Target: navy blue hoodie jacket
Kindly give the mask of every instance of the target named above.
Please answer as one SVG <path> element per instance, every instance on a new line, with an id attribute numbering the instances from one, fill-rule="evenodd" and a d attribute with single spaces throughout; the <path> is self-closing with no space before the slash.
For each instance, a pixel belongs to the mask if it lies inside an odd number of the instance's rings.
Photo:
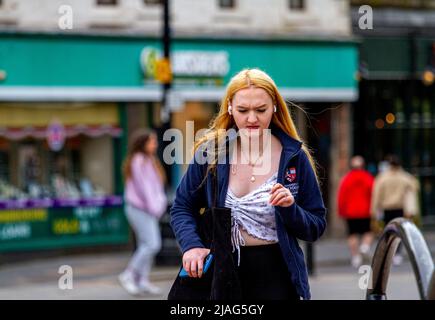
<path id="1" fill-rule="evenodd" d="M 273 125 L 272 132 L 280 141 L 282 145 L 282 150 L 280 158 L 277 182 L 290 189 L 295 199 L 295 203 L 289 207 L 275 206 L 275 214 L 279 243 L 282 254 L 286 262 L 291 279 L 299 295 L 304 299 L 310 299 L 310 292 L 308 280 L 308 276 L 303 253 L 297 239 L 310 242 L 317 240 L 323 233 L 326 227 L 326 211 L 318 184 L 306 153 L 301 149 L 302 143 L 292 138 L 280 129 Z M 183 254 L 190 249 L 204 246 L 197 232 L 197 226 L 196 222 L 201 208 L 212 207 L 212 179 L 207 179 L 205 183 L 201 186 L 207 170 L 207 164 L 199 164 L 194 157 L 190 164 L 177 189 L 175 199 L 170 211 L 172 227 Z M 217 165 L 218 184 L 219 196 L 217 200 L 217 207 L 224 207 L 228 187 L 230 166 L 228 161 Z M 270 267 L 273 272 L 273 266 Z"/>

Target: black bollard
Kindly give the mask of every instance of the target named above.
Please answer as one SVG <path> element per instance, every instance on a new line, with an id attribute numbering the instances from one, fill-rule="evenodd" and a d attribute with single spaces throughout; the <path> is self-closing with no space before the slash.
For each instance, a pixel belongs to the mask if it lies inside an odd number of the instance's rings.
<path id="1" fill-rule="evenodd" d="M 315 273 L 314 253 L 314 246 L 312 242 L 306 242 L 306 258 L 308 275 L 312 277 Z"/>

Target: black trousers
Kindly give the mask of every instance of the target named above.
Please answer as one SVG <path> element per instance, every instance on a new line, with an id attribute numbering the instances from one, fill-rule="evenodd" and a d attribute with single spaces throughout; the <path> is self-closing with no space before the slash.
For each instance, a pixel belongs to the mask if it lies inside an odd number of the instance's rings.
<path id="1" fill-rule="evenodd" d="M 270 244 L 272 245 L 249 246 L 240 246 L 240 266 L 236 267 L 241 286 L 243 300 L 300 300 L 300 299 L 290 278 L 290 275 L 280 249 L 279 244 Z M 234 260 L 237 264 L 237 250 L 234 254 Z"/>
<path id="2" fill-rule="evenodd" d="M 403 217 L 404 215 L 404 213 L 402 209 L 397 209 L 393 210 L 384 210 L 384 219 L 385 226 L 392 220 L 399 217 Z"/>

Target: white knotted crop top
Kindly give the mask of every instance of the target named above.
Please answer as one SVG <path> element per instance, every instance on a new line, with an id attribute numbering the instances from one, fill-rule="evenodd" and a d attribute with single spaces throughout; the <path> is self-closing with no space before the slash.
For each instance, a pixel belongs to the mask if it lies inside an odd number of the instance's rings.
<path id="1" fill-rule="evenodd" d="M 275 207 L 269 204 L 270 190 L 277 180 L 277 172 L 256 189 L 242 197 L 236 197 L 229 187 L 225 202 L 225 207 L 231 208 L 232 223 L 231 232 L 231 238 L 233 249 L 238 251 L 238 266 L 240 263 L 240 246 L 244 246 L 245 242 L 240 231 L 240 227 L 250 235 L 256 238 L 273 242 L 278 242 L 275 214 Z"/>

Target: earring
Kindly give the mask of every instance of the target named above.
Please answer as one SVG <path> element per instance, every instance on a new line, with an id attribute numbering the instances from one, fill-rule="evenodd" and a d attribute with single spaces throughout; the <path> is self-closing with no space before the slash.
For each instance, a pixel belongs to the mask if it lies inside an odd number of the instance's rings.
<path id="1" fill-rule="evenodd" d="M 278 112 L 277 111 L 277 108 L 275 104 L 274 106 L 274 113 Z"/>
<path id="2" fill-rule="evenodd" d="M 230 104 L 228 107 L 228 111 L 229 115 L 232 115 L 232 107 Z"/>

